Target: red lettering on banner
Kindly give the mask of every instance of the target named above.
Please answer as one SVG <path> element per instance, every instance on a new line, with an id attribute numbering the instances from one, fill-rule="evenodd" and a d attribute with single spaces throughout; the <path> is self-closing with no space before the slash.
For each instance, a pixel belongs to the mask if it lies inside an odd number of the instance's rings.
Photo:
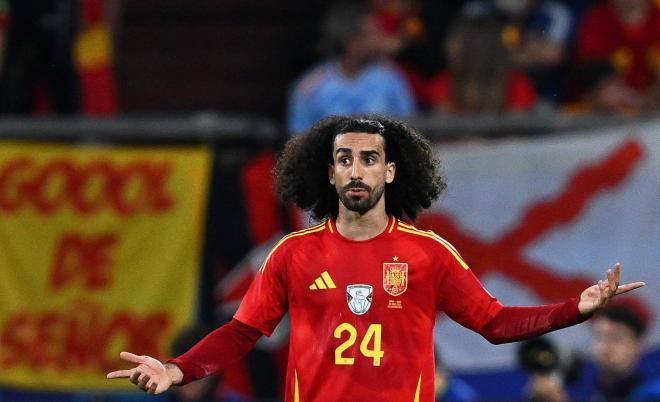
<path id="1" fill-rule="evenodd" d="M 112 164 L 107 160 L 101 160 L 92 162 L 85 166 L 81 167 L 79 174 L 72 177 L 69 185 L 72 205 L 74 209 L 82 214 L 89 214 L 99 210 L 103 207 L 103 203 L 107 200 L 108 187 L 110 187 L 114 173 Z"/>
<path id="2" fill-rule="evenodd" d="M 553 199 L 539 201 L 529 206 L 517 224 L 492 242 L 486 242 L 463 230 L 459 226 L 449 215 L 437 212 L 423 214 L 418 221 L 419 226 L 440 233 L 456 246 L 466 257 L 475 273 L 480 276 L 490 272 L 499 272 L 514 281 L 526 286 L 541 298 L 550 301 L 555 301 L 578 296 L 582 290 L 593 284 L 591 280 L 579 275 L 572 277 L 564 277 L 555 273 L 553 269 L 537 262 L 528 261 L 524 255 L 525 248 L 556 227 L 572 222 L 582 214 L 589 203 L 593 201 L 599 193 L 619 185 L 632 174 L 643 158 L 644 150 L 641 144 L 634 140 L 628 140 L 596 164 L 580 167 L 568 181 L 564 189 Z"/>
<path id="3" fill-rule="evenodd" d="M 33 161 L 29 158 L 23 157 L 8 161 L 0 171 L 0 210 L 11 213 L 16 211 L 23 206 L 23 201 L 22 195 L 25 191 L 25 183 L 22 178 L 21 174 L 28 170 L 33 166 Z"/>
<path id="4" fill-rule="evenodd" d="M 0 336 L 0 343 L 3 349 L 7 351 L 2 354 L 2 359 L 0 361 L 3 366 L 13 366 L 19 363 L 22 359 L 22 354 L 30 348 L 25 339 L 30 323 L 30 318 L 28 312 L 19 312 L 10 317 L 6 322 L 3 330 Z"/>
<path id="5" fill-rule="evenodd" d="M 155 312 L 142 315 L 126 311 L 120 311 L 113 314 L 107 314 L 100 305 L 85 303 L 73 306 L 69 311 L 49 311 L 38 313 L 18 312 L 9 317 L 0 328 L 0 371 L 14 369 L 22 365 L 34 370 L 52 369 L 63 370 L 94 370 L 98 372 L 106 372 L 117 365 L 116 353 L 120 350 L 132 350 L 162 359 L 167 348 L 165 335 L 171 330 L 171 319 L 165 312 Z"/>
<path id="6" fill-rule="evenodd" d="M 175 199 L 167 190 L 167 185 L 172 173 L 172 161 L 160 161 L 138 160 L 125 164 L 106 159 L 102 159 L 84 163 L 79 163 L 72 159 L 58 158 L 41 164 L 28 157 L 17 157 L 0 165 L 0 213 L 15 213 L 29 206 L 33 207 L 38 213 L 47 215 L 55 213 L 65 208 L 70 208 L 75 212 L 83 215 L 96 213 L 106 208 L 121 216 L 131 216 L 141 212 L 162 213 L 170 210 L 175 204 Z"/>
<path id="7" fill-rule="evenodd" d="M 50 277 L 50 285 L 53 290 L 61 290 L 75 280 L 80 280 L 86 289 L 95 290 L 106 288 L 111 285 L 111 269 L 114 262 L 111 256 L 120 239 L 116 233 L 105 233 L 92 236 L 87 236 L 76 233 L 70 233 L 62 236 L 56 246 L 55 254 Z"/>
<path id="8" fill-rule="evenodd" d="M 43 169 L 38 172 L 28 186 L 32 201 L 35 207 L 40 213 L 48 215 L 61 207 L 67 200 L 70 191 L 68 187 L 69 178 L 77 175 L 70 160 L 54 160 L 46 165 Z"/>

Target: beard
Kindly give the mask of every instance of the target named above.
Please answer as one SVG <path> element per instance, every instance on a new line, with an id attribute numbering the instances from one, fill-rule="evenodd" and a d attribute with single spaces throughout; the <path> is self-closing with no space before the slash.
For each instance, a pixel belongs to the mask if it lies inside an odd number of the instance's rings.
<path id="1" fill-rule="evenodd" d="M 366 213 L 376 205 L 384 193 L 385 183 L 380 183 L 373 188 L 360 181 L 353 181 L 342 187 L 341 188 L 337 187 L 337 191 L 340 201 L 348 210 L 362 214 Z M 353 188 L 357 188 L 364 189 L 369 194 L 365 197 L 359 195 L 349 196 L 348 191 Z"/>

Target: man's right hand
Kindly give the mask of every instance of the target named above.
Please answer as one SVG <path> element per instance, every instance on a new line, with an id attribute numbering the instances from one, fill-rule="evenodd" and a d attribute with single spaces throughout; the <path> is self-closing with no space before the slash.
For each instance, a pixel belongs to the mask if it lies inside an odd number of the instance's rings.
<path id="1" fill-rule="evenodd" d="M 120 378 L 128 378 L 142 390 L 150 394 L 159 394 L 164 392 L 174 384 L 180 383 L 183 377 L 181 370 L 175 364 L 163 364 L 158 360 L 149 356 L 140 356 L 127 352 L 120 352 L 120 358 L 127 361 L 137 364 L 137 367 L 130 369 L 111 372 L 107 374 L 107 379 Z"/>

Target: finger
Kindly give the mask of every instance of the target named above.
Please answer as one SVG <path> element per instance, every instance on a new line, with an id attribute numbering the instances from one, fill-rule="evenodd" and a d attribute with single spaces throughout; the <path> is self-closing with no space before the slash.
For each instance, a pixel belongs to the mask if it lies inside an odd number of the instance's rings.
<path id="1" fill-rule="evenodd" d="M 617 284 L 618 285 L 620 284 L 621 270 L 621 264 L 617 262 L 614 266 L 613 272 L 614 270 L 615 281 Z"/>
<path id="2" fill-rule="evenodd" d="M 146 385 L 150 378 L 151 377 L 147 374 L 143 374 L 139 377 L 138 382 L 138 386 L 140 386 L 142 388 L 146 388 Z"/>
<path id="3" fill-rule="evenodd" d="M 155 379 L 154 378 L 150 378 L 148 382 L 145 385 L 145 389 L 146 387 L 148 391 L 155 382 Z"/>
<path id="4" fill-rule="evenodd" d="M 617 295 L 625 293 L 642 287 L 646 285 L 645 282 L 635 282 L 633 283 L 625 284 L 619 286 L 616 293 Z"/>
<path id="5" fill-rule="evenodd" d="M 127 361 L 139 364 L 142 364 L 146 362 L 146 356 L 139 356 L 132 353 L 124 351 L 120 353 L 120 358 Z"/>
<path id="6" fill-rule="evenodd" d="M 130 381 L 135 384 L 137 385 L 138 384 L 138 380 L 142 373 L 140 370 L 141 369 L 135 369 L 135 370 L 130 377 Z"/>
<path id="7" fill-rule="evenodd" d="M 147 392 L 150 394 L 154 395 L 156 393 L 157 385 L 156 383 L 152 383 L 148 388 Z"/>
<path id="8" fill-rule="evenodd" d="M 115 371 L 108 373 L 106 377 L 109 379 L 118 378 L 126 378 L 130 377 L 133 373 L 135 369 L 130 369 L 128 370 L 121 370 Z"/>
<path id="9" fill-rule="evenodd" d="M 604 280 L 600 280 L 598 281 L 598 285 L 600 296 L 600 302 L 605 301 L 603 300 L 607 299 L 607 286 L 605 281 Z"/>
<path id="10" fill-rule="evenodd" d="M 607 279 L 610 291 L 611 291 L 611 295 L 612 295 L 616 292 L 618 284 L 615 280 L 615 273 L 611 269 L 607 271 Z"/>

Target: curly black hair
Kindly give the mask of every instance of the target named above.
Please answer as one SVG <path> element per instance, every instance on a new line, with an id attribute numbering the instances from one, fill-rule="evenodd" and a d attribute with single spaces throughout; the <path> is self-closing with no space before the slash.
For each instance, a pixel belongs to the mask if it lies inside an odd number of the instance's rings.
<path id="1" fill-rule="evenodd" d="M 385 204 L 387 213 L 402 219 L 404 214 L 413 221 L 419 212 L 429 207 L 445 188 L 446 184 L 440 173 L 440 161 L 435 157 L 428 141 L 421 135 L 403 122 L 376 115 L 363 115 L 359 116 L 333 116 L 321 120 L 305 133 L 289 140 L 281 153 L 274 170 L 276 189 L 282 201 L 296 203 L 301 209 L 311 211 L 314 219 L 322 219 L 330 216 L 337 217 L 339 200 L 335 187 L 329 183 L 328 166 L 333 164 L 332 150 L 335 137 L 339 134 L 349 132 L 362 132 L 382 135 L 384 139 L 386 162 L 395 162 L 396 168 L 395 180 L 385 186 Z"/>

